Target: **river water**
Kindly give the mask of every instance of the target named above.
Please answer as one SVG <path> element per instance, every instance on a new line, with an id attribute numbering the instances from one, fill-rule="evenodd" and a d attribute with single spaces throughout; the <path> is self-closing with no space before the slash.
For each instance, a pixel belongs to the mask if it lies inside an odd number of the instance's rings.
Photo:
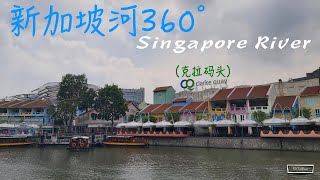
<path id="1" fill-rule="evenodd" d="M 0 180 L 11 179 L 77 179 L 137 179 L 141 180 L 152 179 L 239 179 L 320 179 L 320 153 L 302 152 L 259 151 L 245 150 L 190 148 L 160 147 L 136 148 L 95 148 L 88 152 L 69 152 L 63 147 L 47 147 L 43 148 L 0 148 Z M 306 175 L 290 175 L 286 173 L 286 165 L 289 164 L 315 164 L 315 170 L 314 174 Z"/>

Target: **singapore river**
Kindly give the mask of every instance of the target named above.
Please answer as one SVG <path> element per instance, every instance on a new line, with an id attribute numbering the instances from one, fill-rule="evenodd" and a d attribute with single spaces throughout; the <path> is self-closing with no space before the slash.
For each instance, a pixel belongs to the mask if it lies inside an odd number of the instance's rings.
<path id="1" fill-rule="evenodd" d="M 59 147 L 31 148 L 0 148 L 0 179 L 76 179 L 138 179 L 142 180 L 149 179 L 253 179 L 320 179 L 320 153 L 302 152 L 259 151 L 245 150 L 190 148 L 159 147 L 137 148 L 95 148 L 88 152 L 68 152 L 64 146 Z M 315 174 L 305 175 L 290 175 L 286 173 L 286 164 L 315 164 Z"/>

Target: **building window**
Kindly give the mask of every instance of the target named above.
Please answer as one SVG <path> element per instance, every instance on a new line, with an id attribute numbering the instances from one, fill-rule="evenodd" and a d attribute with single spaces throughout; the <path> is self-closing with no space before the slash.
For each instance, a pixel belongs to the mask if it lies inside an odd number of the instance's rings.
<path id="1" fill-rule="evenodd" d="M 315 111 L 316 113 L 316 117 L 320 117 L 320 109 L 316 109 Z"/>
<path id="2" fill-rule="evenodd" d="M 242 113 L 240 116 L 240 120 L 242 121 L 245 120 L 245 117 Z"/>

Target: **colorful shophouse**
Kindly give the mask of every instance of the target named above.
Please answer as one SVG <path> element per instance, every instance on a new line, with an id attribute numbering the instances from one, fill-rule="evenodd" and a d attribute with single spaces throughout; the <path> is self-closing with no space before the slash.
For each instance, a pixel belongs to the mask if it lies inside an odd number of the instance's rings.
<path id="1" fill-rule="evenodd" d="M 183 114 L 183 111 L 181 111 L 182 109 L 183 108 L 191 102 L 192 102 L 192 98 L 177 98 L 173 100 L 173 103 L 171 107 L 166 110 L 167 113 L 174 113 Z"/>
<path id="2" fill-rule="evenodd" d="M 252 87 L 252 88 L 247 96 L 249 109 L 249 118 L 251 118 L 251 120 L 255 120 L 254 116 L 254 112 L 256 112 L 260 111 L 265 113 L 268 114 L 271 112 L 272 106 L 276 96 L 275 89 L 273 86 L 274 85 L 258 85 L 260 86 L 256 86 Z"/>
<path id="3" fill-rule="evenodd" d="M 171 103 L 175 98 L 175 91 L 173 87 L 171 86 L 164 86 L 162 87 L 158 87 L 153 90 L 153 102 L 154 104 L 158 104 Z"/>
<path id="4" fill-rule="evenodd" d="M 30 124 L 45 125 L 49 123 L 48 112 L 48 108 L 49 104 L 47 101 L 41 100 L 15 100 L 13 101 L 0 101 L 0 121 L 6 122 L 17 123 L 24 122 L 28 124 Z"/>
<path id="5" fill-rule="evenodd" d="M 227 98 L 228 99 L 227 112 L 230 113 L 231 117 L 231 118 L 234 122 L 238 123 L 241 121 L 248 119 L 249 113 L 249 105 L 247 100 L 247 96 L 252 88 L 253 87 L 242 87 L 240 88 L 236 88 L 231 92 Z"/>
<path id="6" fill-rule="evenodd" d="M 165 103 L 163 104 L 162 104 L 150 112 L 150 116 L 156 117 L 157 118 L 157 122 L 162 121 L 165 113 L 172 105 L 172 103 Z"/>
<path id="7" fill-rule="evenodd" d="M 299 103 L 298 98 L 297 96 L 277 96 L 275 100 L 271 110 L 271 113 L 275 115 L 275 117 L 279 118 L 283 118 L 290 120 L 293 118 L 293 112 L 298 111 L 299 107 Z"/>
<path id="8" fill-rule="evenodd" d="M 307 87 L 301 92 L 300 97 L 300 101 L 299 101 L 302 108 L 304 107 L 307 108 L 311 109 L 312 114 L 312 118 L 320 117 L 320 86 L 315 86 L 311 87 Z"/>
<path id="9" fill-rule="evenodd" d="M 211 116 L 213 121 L 217 121 L 225 119 L 227 116 L 228 101 L 227 98 L 231 93 L 234 89 L 235 88 L 230 88 L 232 89 L 222 89 L 218 90 L 216 94 L 212 97 L 208 104 L 209 113 Z"/>
<path id="10" fill-rule="evenodd" d="M 191 102 L 187 105 L 183 107 L 180 111 L 180 120 L 182 120 L 184 119 L 189 121 L 191 119 L 193 122 L 197 120 L 197 116 L 199 121 L 199 118 L 202 119 L 203 113 L 205 117 L 208 113 L 208 101 L 198 101 L 196 102 Z M 186 113 L 183 113 L 184 112 Z"/>

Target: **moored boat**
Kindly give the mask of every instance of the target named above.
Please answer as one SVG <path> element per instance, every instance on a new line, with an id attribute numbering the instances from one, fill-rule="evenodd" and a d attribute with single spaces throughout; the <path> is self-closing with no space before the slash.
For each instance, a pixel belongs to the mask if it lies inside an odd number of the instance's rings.
<path id="1" fill-rule="evenodd" d="M 103 142 L 104 145 L 111 146 L 147 146 L 148 144 L 146 140 L 139 138 L 138 138 L 131 136 L 108 136 L 106 140 L 106 141 Z"/>
<path id="2" fill-rule="evenodd" d="M 1 136 L 0 139 L 0 147 L 19 146 L 22 146 L 31 145 L 35 143 L 26 135 L 13 135 L 11 136 Z"/>
<path id="3" fill-rule="evenodd" d="M 69 145 L 67 149 L 69 149 L 71 151 L 85 151 L 90 150 L 90 144 L 89 139 L 91 139 L 87 136 L 75 136 L 77 137 L 72 137 L 69 142 Z"/>

